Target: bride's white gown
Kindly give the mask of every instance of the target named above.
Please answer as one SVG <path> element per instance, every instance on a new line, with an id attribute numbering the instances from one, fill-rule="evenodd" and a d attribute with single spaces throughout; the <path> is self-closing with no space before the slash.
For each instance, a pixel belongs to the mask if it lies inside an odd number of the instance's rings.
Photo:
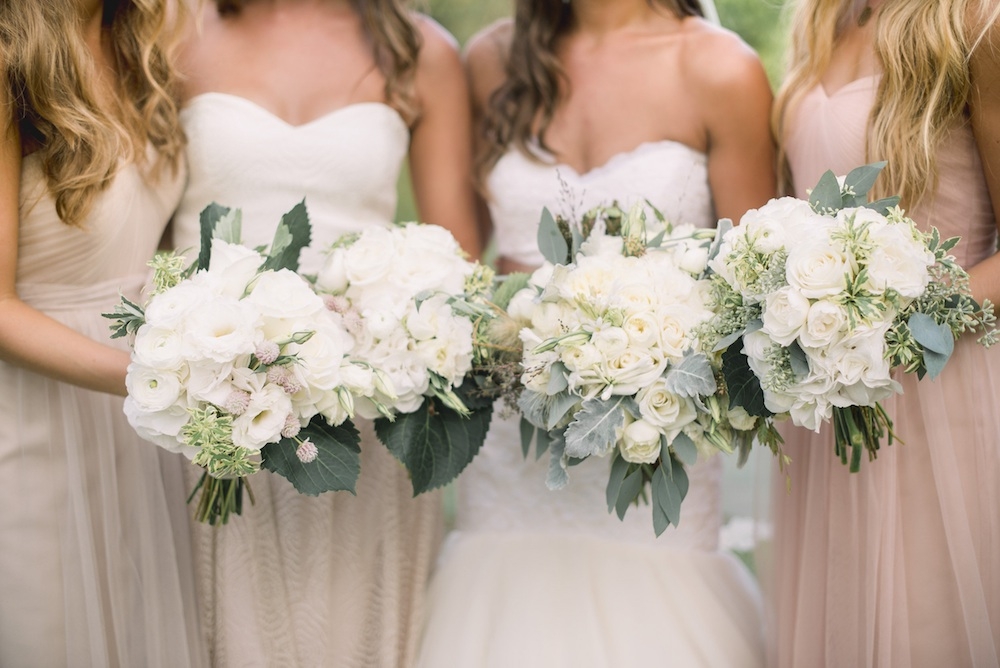
<path id="1" fill-rule="evenodd" d="M 690 486 L 679 524 L 655 539 L 649 506 L 631 507 L 623 522 L 606 511 L 605 492 L 609 461 L 592 459 L 570 469 L 570 484 L 559 492 L 545 488 L 548 458 L 524 460 L 521 451 L 518 416 L 496 416 L 482 451 L 460 479 L 457 526 L 446 545 L 432 583 L 427 627 L 418 664 L 424 668 L 622 668 L 634 666 L 723 667 L 763 666 L 762 611 L 752 576 L 734 557 L 717 549 L 721 522 L 721 459 L 703 461 L 690 469 Z M 646 143 L 583 175 L 565 166 L 535 162 L 515 151 L 502 157 L 488 179 L 498 254 L 529 266 L 542 263 L 535 236 L 542 207 L 568 216 L 617 198 L 623 206 L 647 198 L 672 221 L 708 227 L 715 223 L 704 155 L 674 141 Z"/>
<path id="2" fill-rule="evenodd" d="M 440 541 L 441 495 L 430 493 L 414 499 L 406 471 L 375 438 L 370 423 L 358 421 L 362 436 L 361 474 L 356 495 L 332 491 L 313 498 L 301 495 L 283 478 L 264 470 L 249 479 L 257 502 L 223 527 L 194 526 L 194 542 L 201 612 L 214 666 L 277 668 L 409 666 L 414 657 L 426 582 Z M 254 103 L 231 94 L 209 93 L 194 97 L 181 114 L 188 137 L 189 183 L 174 223 L 177 247 L 198 247 L 200 210 L 212 201 L 243 209 L 242 230 L 245 245 L 269 244 L 281 215 L 305 198 L 312 225 L 313 246 L 303 253 L 301 270 L 314 273 L 319 267 L 320 251 L 343 234 L 374 225 L 389 226 L 395 213 L 397 177 L 410 140 L 407 126 L 395 110 L 382 103 L 354 103 L 300 126 L 290 125 Z M 193 486 L 199 472 L 191 465 L 188 483 Z"/>

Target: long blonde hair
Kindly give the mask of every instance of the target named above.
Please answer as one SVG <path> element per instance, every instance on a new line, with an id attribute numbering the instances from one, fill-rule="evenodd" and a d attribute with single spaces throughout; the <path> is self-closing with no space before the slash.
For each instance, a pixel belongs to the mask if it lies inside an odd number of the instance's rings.
<path id="1" fill-rule="evenodd" d="M 880 196 L 898 194 L 905 205 L 912 206 L 933 190 L 937 180 L 937 149 L 944 137 L 964 118 L 972 92 L 969 58 L 992 24 L 1000 17 L 1000 7 L 988 9 L 986 0 L 942 0 L 927 2 L 886 0 L 876 20 L 874 49 L 882 74 L 868 124 L 865 161 L 888 159 L 888 164 L 874 191 Z M 776 98 L 773 116 L 774 131 L 779 143 L 779 156 L 784 166 L 784 140 L 789 109 L 794 108 L 806 92 L 817 85 L 832 56 L 840 27 L 850 18 L 851 3 L 840 0 L 802 0 L 794 14 L 789 68 L 786 79 Z M 787 188 L 789 179 L 786 171 L 783 185 Z"/>
<path id="2" fill-rule="evenodd" d="M 385 80 L 384 93 L 387 103 L 395 108 L 411 124 L 419 115 L 416 99 L 415 82 L 419 53 L 422 42 L 419 30 L 407 8 L 407 0 L 350 0 L 353 8 L 360 18 L 366 35 L 371 42 L 375 63 Z M 253 0 L 214 0 L 220 14 L 237 14 Z"/>
<path id="3" fill-rule="evenodd" d="M 176 169 L 183 146 L 183 133 L 179 122 L 176 92 L 177 79 L 171 51 L 177 37 L 176 12 L 168 16 L 167 0 L 122 0 L 105 2 L 103 21 L 109 33 L 113 58 L 117 70 L 116 101 L 112 109 L 98 101 L 94 60 L 84 41 L 75 4 L 66 0 L 8 1 L 0 2 L 0 65 L 12 104 L 13 121 L 18 123 L 24 145 L 37 144 L 37 153 L 60 219 L 71 225 L 79 225 L 88 212 L 96 195 L 107 187 L 120 167 L 126 162 L 144 163 L 148 144 L 154 146 L 159 156 L 150 171 L 153 176 L 165 164 Z"/>
<path id="4" fill-rule="evenodd" d="M 562 0 L 517 0 L 511 43 L 507 54 L 505 80 L 491 96 L 482 123 L 482 148 L 476 159 L 477 180 L 482 183 L 485 175 L 511 146 L 531 156 L 529 144 L 535 140 L 546 150 L 545 135 L 559 104 L 565 95 L 568 83 L 563 69 L 555 53 L 556 44 L 572 24 L 572 4 Z M 682 18 L 688 16 L 704 16 L 699 0 L 648 0 L 649 4 L 659 6 Z"/>

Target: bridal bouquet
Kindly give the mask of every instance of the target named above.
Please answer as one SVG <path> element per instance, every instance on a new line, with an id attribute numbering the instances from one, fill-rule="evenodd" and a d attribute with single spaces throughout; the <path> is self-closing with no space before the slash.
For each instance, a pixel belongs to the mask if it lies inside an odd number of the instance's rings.
<path id="1" fill-rule="evenodd" d="M 555 490 L 568 483 L 568 466 L 586 457 L 612 457 L 606 500 L 620 517 L 650 487 L 655 532 L 660 535 L 670 523 L 676 525 L 689 482 L 683 465 L 693 465 L 700 452 L 747 450 L 759 422 L 740 408 L 729 409 L 724 387 L 717 382 L 717 357 L 701 351 L 696 332 L 712 318 L 709 283 L 704 278 L 717 231 L 672 226 L 638 206 L 626 214 L 612 206 L 589 213 L 577 229 L 556 222 L 546 210 L 539 231 L 540 247 L 549 262 L 533 274 L 527 288 L 516 295 L 509 306 L 510 314 L 528 323 L 520 333 L 524 346 L 520 407 L 528 426 L 523 430 L 525 454 L 534 436 L 539 451 L 552 451 L 547 485 Z"/>
<path id="2" fill-rule="evenodd" d="M 940 373 L 952 351 L 955 339 L 965 331 L 984 330 L 983 344 L 995 342 L 994 317 L 989 302 L 980 307 L 969 294 L 968 276 L 948 253 L 959 238 L 941 240 L 936 229 L 924 234 L 897 206 L 898 197 L 868 204 L 866 196 L 884 163 L 857 168 L 840 181 L 829 171 L 812 191 L 809 202 L 785 197 L 745 214 L 739 226 L 727 233 L 712 263 L 715 317 L 702 337 L 723 354 L 723 370 L 735 403 L 752 415 L 789 414 L 794 424 L 818 431 L 821 423 L 833 419 L 837 455 L 856 472 L 864 450 L 874 459 L 882 437 L 894 438 L 891 421 L 879 402 L 902 390 L 892 376 L 893 368 L 933 377 Z"/>
<path id="3" fill-rule="evenodd" d="M 415 495 L 448 483 L 473 459 L 483 442 L 492 415 L 491 403 L 476 393 L 472 375 L 474 326 L 482 310 L 477 304 L 492 286 L 492 271 L 468 260 L 449 231 L 437 226 L 411 223 L 391 228 L 375 228 L 341 238 L 330 250 L 315 280 L 315 287 L 335 313 L 341 316 L 358 343 L 353 354 L 386 374 L 394 395 L 386 395 L 377 388 L 371 399 L 359 399 L 355 405 L 359 414 L 375 420 L 376 434 L 395 456 L 409 468 Z"/>
<path id="4" fill-rule="evenodd" d="M 296 271 L 299 251 L 309 241 L 310 231 L 304 206 L 300 204 L 282 219 L 269 255 L 239 245 L 240 212 L 212 205 L 202 214 L 203 240 L 197 263 L 185 271 L 183 256 L 161 255 L 151 263 L 155 270 L 153 294 L 144 307 L 126 300 L 108 317 L 114 319 L 113 336 L 135 335 L 127 380 L 126 416 L 139 435 L 169 450 L 182 452 L 206 470 L 198 487 L 203 489 L 196 516 L 202 521 L 226 523 L 230 512 L 241 513 L 244 479 L 263 467 L 287 477 L 300 492 L 314 495 L 327 490 L 353 490 L 359 471 L 359 436 L 349 420 L 358 401 L 376 401 L 393 396 L 385 377 L 369 364 L 352 356 L 355 344 L 341 316 L 330 311 Z"/>

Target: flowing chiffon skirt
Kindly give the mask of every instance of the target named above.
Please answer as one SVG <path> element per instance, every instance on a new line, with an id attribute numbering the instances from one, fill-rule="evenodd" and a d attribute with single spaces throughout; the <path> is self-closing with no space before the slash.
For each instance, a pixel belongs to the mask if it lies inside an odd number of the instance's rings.
<path id="1" fill-rule="evenodd" d="M 140 439 L 125 420 L 121 398 L 77 388 L 0 361 L 0 653 L 0 667 L 122 667 L 177 668 L 204 665 L 196 613 L 183 481 L 184 460 Z M 108 325 L 99 314 L 116 304 L 120 280 L 100 285 L 74 286 L 19 286 L 22 299 L 70 327 L 100 341 L 108 341 Z M 143 277 L 131 281 L 136 288 Z"/>
<path id="2" fill-rule="evenodd" d="M 355 497 L 347 492 L 330 492 L 314 497 L 300 495 L 285 478 L 264 470 L 249 479 L 256 502 L 252 506 L 245 500 L 243 513 L 219 528 L 197 523 L 194 529 L 200 602 L 214 667 L 308 668 L 401 667 L 413 663 L 421 626 L 425 588 L 443 531 L 440 493 L 429 493 L 414 499 L 406 471 L 376 439 L 370 422 L 358 421 L 362 437 L 361 473 Z M 192 487 L 200 475 L 200 469 L 190 465 L 187 476 Z"/>
<path id="3" fill-rule="evenodd" d="M 852 474 L 833 454 L 832 430 L 824 429 L 819 435 L 796 427 L 785 430 L 792 488 L 786 495 L 782 475 L 772 505 L 775 516 L 775 570 L 772 584 L 775 614 L 776 666 L 997 667 L 1000 650 L 1000 398 L 1000 350 L 985 350 L 968 337 L 960 341 L 944 372 L 935 380 L 901 377 L 904 393 L 884 402 L 902 442 L 881 449 L 875 462 L 863 461 L 860 473 Z"/>

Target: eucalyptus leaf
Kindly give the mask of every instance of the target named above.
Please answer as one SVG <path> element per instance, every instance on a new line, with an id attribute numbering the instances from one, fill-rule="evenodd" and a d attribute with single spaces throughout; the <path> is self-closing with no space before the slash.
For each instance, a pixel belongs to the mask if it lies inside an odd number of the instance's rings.
<path id="1" fill-rule="evenodd" d="M 630 505 L 635 501 L 642 489 L 643 483 L 643 476 L 641 468 L 637 468 L 626 476 L 619 490 L 619 494 L 615 504 L 615 510 L 620 520 L 623 519 Z"/>
<path id="2" fill-rule="evenodd" d="M 666 230 L 661 230 L 653 239 L 649 240 L 647 244 L 647 248 L 659 248 L 662 244 L 666 234 Z"/>
<path id="3" fill-rule="evenodd" d="M 200 229 L 200 251 L 197 262 L 197 268 L 200 270 L 206 270 L 209 268 L 211 256 L 211 241 L 213 237 L 216 226 L 223 217 L 230 212 L 229 208 L 213 202 L 204 208 L 201 212 L 199 217 Z"/>
<path id="4" fill-rule="evenodd" d="M 674 439 L 671 445 L 674 452 L 679 460 L 685 465 L 692 466 L 697 462 L 698 456 L 698 450 L 696 445 L 692 439 L 684 432 L 680 432 Z"/>
<path id="5" fill-rule="evenodd" d="M 839 183 L 836 176 L 833 172 L 829 170 L 823 174 L 815 187 L 811 192 L 809 201 L 814 211 L 821 214 L 828 215 L 840 210 L 843 206 L 843 200 Z"/>
<path id="6" fill-rule="evenodd" d="M 317 447 L 317 457 L 311 462 L 303 463 L 296 454 L 298 443 L 293 439 L 286 439 L 264 446 L 261 451 L 262 468 L 272 471 L 288 479 L 299 493 L 313 496 L 329 491 L 345 490 L 354 494 L 360 470 L 360 439 L 358 431 L 351 422 L 347 421 L 338 426 L 329 426 L 322 417 L 317 415 L 299 433 L 298 437 L 301 441 L 307 438 Z"/>
<path id="7" fill-rule="evenodd" d="M 683 397 L 708 396 L 716 392 L 717 386 L 713 370 L 707 356 L 701 353 L 689 353 L 677 364 L 670 369 L 664 379 L 664 386 L 670 392 Z"/>
<path id="8" fill-rule="evenodd" d="M 616 454 L 612 462 L 608 483 L 606 489 L 606 498 L 609 514 L 615 508 L 622 485 L 629 470 L 630 466 L 629 462 L 623 458 L 620 454 Z"/>
<path id="9" fill-rule="evenodd" d="M 543 257 L 551 263 L 558 265 L 565 265 L 569 258 L 569 248 L 554 218 L 548 208 L 543 208 L 537 236 L 539 249 Z"/>
<path id="10" fill-rule="evenodd" d="M 908 326 L 914 339 L 926 350 L 943 355 L 947 358 L 951 355 L 954 349 L 954 337 L 950 328 L 945 324 L 939 324 L 931 317 L 922 313 L 913 313 L 908 320 Z"/>
<path id="11" fill-rule="evenodd" d="M 565 432 L 566 444 L 565 451 L 571 457 L 603 456 L 607 454 L 617 441 L 617 430 L 621 428 L 624 421 L 624 414 L 621 397 L 616 397 L 610 400 L 589 399 L 584 402 Z"/>
<path id="12" fill-rule="evenodd" d="M 854 169 L 848 173 L 845 179 L 845 187 L 853 191 L 855 198 L 862 201 L 858 204 L 852 204 L 852 206 L 862 206 L 867 200 L 867 195 L 873 186 L 879 175 L 887 164 L 885 161 L 881 161 L 862 166 Z"/>
<path id="13" fill-rule="evenodd" d="M 381 418 L 375 421 L 375 431 L 379 438 L 396 458 L 404 464 L 409 471 L 415 496 L 449 483 L 463 471 L 479 451 L 484 441 L 492 416 L 492 404 L 489 400 L 478 397 L 473 393 L 474 382 L 468 381 L 455 391 L 470 412 L 464 417 L 432 397 L 426 397 L 420 407 L 412 413 L 397 415 L 394 421 Z"/>
<path id="14" fill-rule="evenodd" d="M 263 266 L 265 270 L 288 269 L 292 271 L 298 271 L 301 250 L 311 243 L 311 227 L 304 199 L 297 204 L 287 213 L 283 215 L 276 231 L 269 255 Z"/>
<path id="15" fill-rule="evenodd" d="M 900 201 L 899 196 L 893 196 L 891 197 L 883 198 L 864 205 L 865 208 L 871 209 L 884 216 L 888 214 L 889 210 L 898 205 Z"/>
<path id="16" fill-rule="evenodd" d="M 733 227 L 733 221 L 728 218 L 723 218 L 718 221 L 716 229 L 716 236 L 709 248 L 708 259 L 709 262 L 713 260 L 717 256 L 723 242 L 723 238 Z"/>
<path id="17" fill-rule="evenodd" d="M 736 342 L 741 339 L 746 332 L 745 328 L 731 333 L 720 339 L 714 347 L 712 352 L 718 352 L 726 349 Z"/>
<path id="18" fill-rule="evenodd" d="M 950 357 L 949 355 L 938 353 L 931 350 L 925 349 L 923 355 L 923 360 L 927 375 L 932 379 L 936 378 L 943 370 Z"/>
<path id="19" fill-rule="evenodd" d="M 568 379 L 569 369 L 561 362 L 554 362 L 550 368 L 550 377 L 546 389 L 546 393 L 550 395 L 555 395 L 567 389 L 569 384 Z"/>
<path id="20" fill-rule="evenodd" d="M 797 378 L 803 378 L 809 374 L 810 368 L 807 355 L 797 341 L 792 341 L 788 348 L 790 363 L 793 372 Z"/>
<path id="21" fill-rule="evenodd" d="M 669 477 L 662 465 L 653 475 L 652 492 L 654 512 L 654 529 L 658 537 L 665 530 L 667 525 L 679 526 L 681 506 L 689 487 L 689 480 L 685 469 L 681 466 L 674 466 Z M 660 514 L 659 521 L 656 516 Z"/>
<path id="22" fill-rule="evenodd" d="M 759 380 L 750 368 L 747 357 L 742 351 L 743 345 L 731 345 L 722 355 L 722 370 L 730 398 L 730 408 L 741 406 L 750 415 L 762 417 L 769 417 L 774 414 L 766 408 L 762 387 Z"/>
<path id="23" fill-rule="evenodd" d="M 549 431 L 542 429 L 538 429 L 536 433 L 536 452 L 535 457 L 536 461 L 542 457 L 548 450 L 553 439 Z"/>
<path id="24" fill-rule="evenodd" d="M 571 243 L 570 258 L 575 258 L 585 240 L 582 231 L 576 226 L 570 226 L 572 245 Z"/>
<path id="25" fill-rule="evenodd" d="M 522 417 L 519 425 L 520 429 L 521 445 L 524 458 L 527 458 L 530 452 L 531 445 L 534 439 L 535 434 L 537 430 L 531 423 Z"/>

